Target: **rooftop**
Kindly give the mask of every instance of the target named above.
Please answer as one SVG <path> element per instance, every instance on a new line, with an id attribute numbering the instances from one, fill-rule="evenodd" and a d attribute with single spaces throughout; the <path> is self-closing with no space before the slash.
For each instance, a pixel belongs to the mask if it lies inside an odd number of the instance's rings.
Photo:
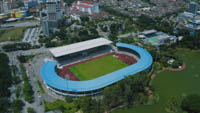
<path id="1" fill-rule="evenodd" d="M 47 3 L 54 2 L 60 2 L 60 0 L 47 0 Z"/>
<path id="2" fill-rule="evenodd" d="M 64 46 L 54 48 L 50 49 L 50 51 L 53 55 L 54 57 L 58 57 L 74 53 L 82 51 L 93 48 L 105 45 L 111 44 L 113 42 L 104 38 L 96 38 L 98 39 L 94 39 L 90 40 L 77 43 Z"/>
<path id="3" fill-rule="evenodd" d="M 147 30 L 142 32 L 142 34 L 146 35 L 150 34 L 158 32 L 157 31 L 153 29 L 154 30 Z"/>

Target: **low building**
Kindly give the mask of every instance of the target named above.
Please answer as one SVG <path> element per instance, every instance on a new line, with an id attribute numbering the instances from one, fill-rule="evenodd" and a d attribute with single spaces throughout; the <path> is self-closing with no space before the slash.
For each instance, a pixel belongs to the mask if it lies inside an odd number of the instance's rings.
<path id="1" fill-rule="evenodd" d="M 193 18 L 188 20 L 188 24 L 185 25 L 186 28 L 193 31 L 197 31 L 200 30 L 200 15 L 198 15 L 194 17 Z"/>
<path id="2" fill-rule="evenodd" d="M 10 11 L 10 17 L 13 18 L 19 18 L 28 17 L 29 15 L 28 10 L 26 10 L 14 9 Z"/>
<path id="3" fill-rule="evenodd" d="M 83 0 L 85 1 L 75 1 L 72 5 L 72 10 L 77 10 L 82 12 L 86 12 L 91 15 L 96 13 L 97 15 L 100 11 L 99 10 L 99 3 L 95 1 L 87 1 Z"/>
<path id="4" fill-rule="evenodd" d="M 153 29 L 154 30 L 147 30 L 140 33 L 139 33 L 138 37 L 146 43 L 150 43 L 154 46 L 156 46 L 163 45 L 168 43 L 172 43 L 176 42 L 177 37 L 175 36 L 170 35 L 166 33 L 158 31 Z"/>
<path id="5" fill-rule="evenodd" d="M 185 13 L 181 13 L 178 18 L 180 19 L 178 20 L 184 24 L 183 27 L 186 29 L 194 31 L 200 30 L 200 15 L 187 12 L 183 12 Z"/>
<path id="6" fill-rule="evenodd" d="M 0 24 L 4 23 L 8 18 L 8 16 L 7 15 L 2 13 L 1 15 L 0 13 Z"/>
<path id="7" fill-rule="evenodd" d="M 34 0 L 25 0 L 24 3 L 25 8 L 28 9 L 34 7 L 36 7 L 38 5 L 38 1 Z"/>

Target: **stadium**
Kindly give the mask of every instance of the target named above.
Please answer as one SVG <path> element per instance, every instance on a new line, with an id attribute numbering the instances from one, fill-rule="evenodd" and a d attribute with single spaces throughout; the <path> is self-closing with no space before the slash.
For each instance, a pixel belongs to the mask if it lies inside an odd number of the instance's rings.
<path id="1" fill-rule="evenodd" d="M 114 47 L 111 41 L 104 38 L 97 38 L 99 39 L 94 39 L 73 44 L 65 46 L 53 48 L 49 50 L 52 55 L 52 59 L 46 60 L 41 69 L 41 77 L 46 87 L 53 92 L 59 95 L 66 96 L 93 96 L 98 94 L 102 92 L 104 88 L 113 84 L 121 80 L 130 75 L 136 74 L 140 72 L 147 71 L 147 72 L 151 69 L 153 60 L 151 55 L 145 50 L 137 46 L 129 44 L 123 43 L 117 43 Z"/>

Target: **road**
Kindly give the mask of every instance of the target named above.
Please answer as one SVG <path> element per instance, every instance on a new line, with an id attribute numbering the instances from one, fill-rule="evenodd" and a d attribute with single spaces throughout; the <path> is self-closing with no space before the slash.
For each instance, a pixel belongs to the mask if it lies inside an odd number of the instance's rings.
<path id="1" fill-rule="evenodd" d="M 39 65 L 34 65 L 34 68 L 33 68 L 26 63 L 24 66 L 25 66 L 27 73 L 30 79 L 30 83 L 32 86 L 34 93 L 34 102 L 30 104 L 25 101 L 24 100 L 23 93 L 20 97 L 20 99 L 24 101 L 25 103 L 24 109 L 23 109 L 22 113 L 27 113 L 27 107 L 32 107 L 36 112 L 37 113 L 44 113 L 44 108 L 43 104 L 39 104 L 43 101 L 42 100 L 47 98 L 47 101 L 55 101 L 55 99 L 51 97 L 46 94 L 42 95 L 40 92 L 40 90 L 38 84 L 37 85 L 38 76 L 36 76 L 36 71 L 40 76 L 40 69 Z M 25 55 L 35 55 L 40 53 L 42 54 L 46 54 L 48 53 L 48 49 L 47 49 L 43 47 L 43 48 L 28 50 L 24 51 L 20 51 L 8 52 L 7 53 L 8 56 L 10 61 L 10 65 L 16 65 L 19 71 L 19 73 L 17 73 L 17 77 L 18 75 L 21 79 L 21 71 L 19 64 L 21 63 L 18 60 L 17 56 Z M 33 62 L 36 62 L 37 60 L 37 56 L 35 57 Z M 15 90 L 16 86 L 14 86 L 10 89 L 12 90 Z M 15 99 L 15 97 L 14 95 L 10 98 Z M 0 47 L 1 49 L 1 44 Z"/>
<path id="2" fill-rule="evenodd" d="M 31 65 L 33 69 L 37 79 L 40 81 L 42 86 L 46 93 L 46 94 L 43 95 L 43 99 L 49 102 L 52 102 L 56 100 L 57 99 L 65 99 L 61 96 L 57 96 L 59 95 L 53 93 L 53 92 L 48 90 L 46 87 L 46 86 L 42 81 L 40 74 L 40 72 L 41 68 L 44 63 L 45 59 L 49 58 L 47 59 L 51 58 L 51 55 L 49 54 L 43 54 L 38 56 L 37 56 L 32 60 Z"/>
<path id="3" fill-rule="evenodd" d="M 35 55 L 41 53 L 48 53 L 49 52 L 48 49 L 47 49 L 43 47 L 42 48 L 36 49 L 27 50 L 23 51 L 25 50 L 21 51 L 23 50 L 18 51 L 8 52 L 14 54 L 17 56 L 25 55 L 23 56 L 30 55 Z"/>
<path id="4" fill-rule="evenodd" d="M 37 77 L 36 79 L 35 74 L 33 68 L 27 64 L 25 64 L 25 67 L 27 71 L 27 75 L 29 76 L 30 82 L 31 85 L 34 92 L 34 102 L 30 104 L 28 103 L 26 103 L 26 105 L 23 111 L 24 113 L 28 113 L 26 111 L 27 107 L 32 107 L 36 112 L 37 113 L 44 113 L 44 105 L 39 103 L 42 103 L 42 96 L 41 96 L 39 87 L 37 83 Z"/>
<path id="5" fill-rule="evenodd" d="M 24 23 L 19 23 L 5 24 L 1 25 L 1 27 L 6 27 L 4 28 L 9 27 L 20 27 L 33 26 L 40 25 L 40 22 L 22 22 Z"/>

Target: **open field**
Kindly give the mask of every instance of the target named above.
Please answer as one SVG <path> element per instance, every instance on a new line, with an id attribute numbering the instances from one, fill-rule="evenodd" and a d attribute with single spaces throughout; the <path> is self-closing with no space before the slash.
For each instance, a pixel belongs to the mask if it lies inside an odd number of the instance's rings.
<path id="1" fill-rule="evenodd" d="M 71 72 L 73 72 L 79 80 L 90 80 L 106 74 L 113 72 L 117 70 L 125 67 L 127 66 L 129 66 L 118 59 L 112 56 L 106 56 L 102 58 L 101 58 L 91 61 L 81 64 L 73 66 L 69 68 Z"/>
<path id="2" fill-rule="evenodd" d="M 7 41 L 17 41 L 21 40 L 24 34 L 24 32 L 26 29 L 26 27 L 18 27 L 14 28 L 10 28 L 4 29 L 0 29 L 0 42 Z"/>
<path id="3" fill-rule="evenodd" d="M 151 105 L 141 105 L 134 108 L 126 109 L 120 109 L 113 112 L 111 113 L 167 113 L 165 110 L 166 107 L 169 99 L 171 98 L 169 97 L 175 97 L 180 106 L 181 99 L 182 100 L 186 95 L 193 94 L 200 94 L 200 67 L 199 69 L 200 63 L 200 59 L 199 61 L 200 56 L 200 52 L 194 52 L 187 50 L 182 50 L 177 52 L 177 54 L 183 59 L 186 64 L 186 69 L 182 71 L 178 72 L 175 72 L 165 71 L 157 75 L 153 82 L 153 86 L 155 87 L 155 93 L 159 95 L 159 102 L 155 104 Z"/>

